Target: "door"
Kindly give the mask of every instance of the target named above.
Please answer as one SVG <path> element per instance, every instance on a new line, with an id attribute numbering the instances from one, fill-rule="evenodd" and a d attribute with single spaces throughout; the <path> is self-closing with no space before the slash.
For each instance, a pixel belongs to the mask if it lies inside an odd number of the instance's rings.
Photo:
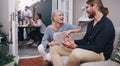
<path id="1" fill-rule="evenodd" d="M 16 0 L 10 0 L 8 1 L 9 7 L 8 5 L 9 11 L 9 17 L 8 15 L 9 19 L 9 25 L 10 23 L 9 30 L 9 40 L 13 41 L 12 42 L 12 43 L 9 47 L 9 53 L 14 55 L 15 57 L 15 59 L 14 59 L 17 64 L 19 60 L 18 51 L 18 43 L 17 30 L 17 15 L 16 17 L 17 11 L 17 4 Z"/>

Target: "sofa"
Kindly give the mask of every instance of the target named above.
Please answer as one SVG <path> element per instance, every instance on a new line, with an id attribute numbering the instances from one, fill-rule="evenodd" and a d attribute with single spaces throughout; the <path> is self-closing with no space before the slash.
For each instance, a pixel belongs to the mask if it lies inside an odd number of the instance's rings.
<path id="1" fill-rule="evenodd" d="M 81 66 L 120 66 L 120 64 L 116 62 L 111 60 L 110 58 L 109 60 L 104 61 L 90 62 L 86 62 L 79 65 Z M 120 28 L 115 28 L 115 32 L 116 30 L 115 35 L 114 47 L 113 51 L 113 53 L 118 43 L 118 38 L 120 38 Z M 82 39 L 85 34 L 85 32 L 81 32 L 83 33 L 73 33 L 69 35 L 71 36 L 73 40 L 80 39 Z M 55 33 L 54 36 L 54 40 L 59 43 L 63 37 L 62 33 Z M 68 59 L 68 56 L 62 56 L 62 59 L 64 63 L 65 65 Z"/>

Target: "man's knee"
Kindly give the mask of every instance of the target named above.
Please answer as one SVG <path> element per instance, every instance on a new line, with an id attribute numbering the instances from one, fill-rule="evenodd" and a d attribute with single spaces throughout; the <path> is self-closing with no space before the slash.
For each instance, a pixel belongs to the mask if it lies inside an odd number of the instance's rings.
<path id="1" fill-rule="evenodd" d="M 69 54 L 69 58 L 72 62 L 73 61 L 77 62 L 75 61 L 80 62 L 80 55 L 77 53 L 81 53 L 78 51 L 80 49 L 74 49 L 70 55 Z"/>
<path id="2" fill-rule="evenodd" d="M 58 52 L 56 51 L 59 49 L 56 49 L 60 46 L 52 46 L 54 47 L 50 47 L 50 53 Z"/>
<path id="3" fill-rule="evenodd" d="M 70 55 L 71 56 L 75 58 L 78 58 L 79 57 L 77 49 L 75 49 L 75 51 L 74 49 Z"/>

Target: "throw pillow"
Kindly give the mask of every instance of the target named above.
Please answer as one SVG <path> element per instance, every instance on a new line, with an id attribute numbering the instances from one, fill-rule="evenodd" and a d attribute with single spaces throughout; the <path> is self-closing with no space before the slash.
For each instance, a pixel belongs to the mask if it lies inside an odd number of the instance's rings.
<path id="1" fill-rule="evenodd" d="M 119 63 L 120 63 L 120 40 L 119 38 L 118 44 L 115 50 L 115 52 L 113 52 L 113 54 L 111 58 L 111 60 L 115 61 Z"/>

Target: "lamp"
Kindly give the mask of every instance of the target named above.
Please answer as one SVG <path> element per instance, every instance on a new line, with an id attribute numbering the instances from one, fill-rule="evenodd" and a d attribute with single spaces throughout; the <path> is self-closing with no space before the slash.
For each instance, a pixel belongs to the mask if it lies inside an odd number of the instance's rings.
<path id="1" fill-rule="evenodd" d="M 92 19 L 89 19 L 85 9 L 87 8 L 83 7 L 82 8 L 82 14 L 78 20 L 76 20 L 80 23 L 77 24 L 83 29 L 85 29 L 87 25 Z"/>
<path id="2" fill-rule="evenodd" d="M 77 21 L 82 22 L 88 22 L 92 20 L 90 19 L 89 19 L 87 14 L 85 10 L 85 7 L 82 7 L 82 15 L 80 17 Z"/>

